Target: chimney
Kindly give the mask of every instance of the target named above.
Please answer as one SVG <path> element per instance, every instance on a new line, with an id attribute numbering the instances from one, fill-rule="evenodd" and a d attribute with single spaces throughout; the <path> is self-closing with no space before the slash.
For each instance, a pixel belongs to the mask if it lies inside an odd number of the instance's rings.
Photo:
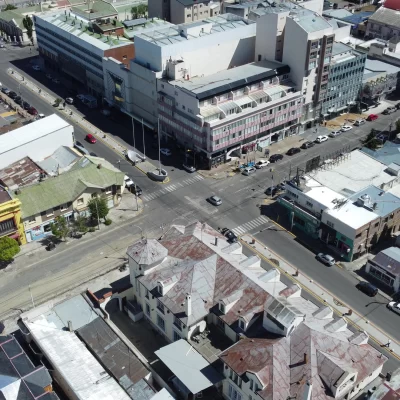
<path id="1" fill-rule="evenodd" d="M 73 333 L 71 332 L 73 332 L 73 328 L 72 321 L 69 320 L 68 323 L 68 328 L 69 332 Z"/>
<path id="2" fill-rule="evenodd" d="M 191 296 L 189 293 L 186 295 L 185 308 L 185 312 L 188 318 L 192 313 L 192 309 Z"/>
<path id="3" fill-rule="evenodd" d="M 215 237 L 215 246 L 218 246 L 218 237 Z"/>
<path id="4" fill-rule="evenodd" d="M 307 353 L 304 353 L 304 359 L 303 363 L 306 364 L 308 363 L 308 357 Z"/>

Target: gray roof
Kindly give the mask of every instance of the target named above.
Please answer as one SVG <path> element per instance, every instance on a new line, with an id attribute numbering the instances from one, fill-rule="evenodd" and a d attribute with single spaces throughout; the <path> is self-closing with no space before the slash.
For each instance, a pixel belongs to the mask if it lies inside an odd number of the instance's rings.
<path id="1" fill-rule="evenodd" d="M 369 19 L 369 21 L 374 23 L 378 23 L 395 27 L 400 28 L 400 15 L 398 11 L 383 7 L 380 7 Z"/>
<path id="2" fill-rule="evenodd" d="M 347 17 L 353 15 L 352 13 L 344 9 L 333 9 L 331 10 L 327 10 L 323 11 L 322 15 L 324 16 L 328 16 L 333 18 L 337 18 L 339 19 Z"/>
<path id="3" fill-rule="evenodd" d="M 150 265 L 156 262 L 161 262 L 164 258 L 168 256 L 168 250 L 163 246 L 155 239 L 143 239 L 137 242 L 130 246 L 127 250 L 127 255 L 131 257 L 137 264 L 142 265 Z"/>
<path id="4" fill-rule="evenodd" d="M 388 272 L 394 275 L 400 275 L 400 249 L 396 247 L 391 247 L 380 252 L 374 257 L 372 261 L 377 264 L 383 269 Z"/>
<path id="5" fill-rule="evenodd" d="M 182 80 L 170 81 L 171 84 L 189 91 L 195 94 L 196 98 L 201 100 L 244 87 L 250 84 L 273 78 L 290 72 L 290 67 L 281 63 L 273 61 L 261 61 L 218 72 L 214 74 L 198 78 L 194 78 L 190 80 Z"/>
<path id="6" fill-rule="evenodd" d="M 351 47 L 347 45 L 340 42 L 334 42 L 333 46 L 332 47 L 332 56 L 333 56 L 346 52 L 351 51 L 352 49 Z"/>
<path id="7" fill-rule="evenodd" d="M 333 27 L 329 24 L 330 23 L 320 16 L 316 15 L 313 13 L 304 13 L 304 15 L 302 15 L 298 14 L 298 22 L 297 20 L 298 25 L 302 27 L 306 32 L 310 33 L 319 31 L 327 29 Z"/>
<path id="8" fill-rule="evenodd" d="M 76 161 L 81 157 L 74 151 L 70 148 L 65 146 L 61 146 L 51 155 L 42 161 L 36 163 L 40 166 L 40 167 L 50 175 L 56 175 L 58 171 L 64 172 Z"/>
<path id="9" fill-rule="evenodd" d="M 186 387 L 192 394 L 196 394 L 221 381 L 224 378 L 192 347 L 185 339 L 181 339 L 161 348 L 155 352 L 157 356 Z"/>
<path id="10" fill-rule="evenodd" d="M 373 150 L 366 148 L 362 148 L 363 153 L 364 152 L 373 158 L 388 166 L 393 163 L 400 165 L 400 145 L 389 141 L 387 141 L 382 148 L 377 149 Z"/>
<path id="11" fill-rule="evenodd" d="M 385 71 L 389 74 L 397 74 L 400 72 L 400 68 L 391 64 L 379 60 L 373 59 L 371 59 L 367 58 L 365 64 L 365 71 L 376 72 L 385 72 Z"/>

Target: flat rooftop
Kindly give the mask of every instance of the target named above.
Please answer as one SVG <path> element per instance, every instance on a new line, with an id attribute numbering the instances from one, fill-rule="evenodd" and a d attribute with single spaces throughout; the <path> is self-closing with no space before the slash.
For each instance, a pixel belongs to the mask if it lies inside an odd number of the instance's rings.
<path id="1" fill-rule="evenodd" d="M 302 9 L 301 11 L 296 11 L 294 16 L 297 18 L 298 25 L 302 27 L 306 32 L 310 33 L 324 30 L 332 28 L 331 24 L 321 16 L 317 15 L 309 10 Z"/>
<path id="2" fill-rule="evenodd" d="M 227 92 L 250 84 L 281 75 L 286 74 L 290 72 L 290 67 L 282 63 L 271 61 L 261 61 L 218 72 L 214 74 L 202 77 L 195 77 L 189 80 L 178 80 L 172 81 L 169 83 L 193 93 L 200 100 L 214 96 L 218 94 Z"/>
<path id="3" fill-rule="evenodd" d="M 185 42 L 189 40 L 193 40 L 203 36 L 215 35 L 216 34 L 240 28 L 244 26 L 255 24 L 256 22 L 242 18 L 233 14 L 222 14 L 220 15 L 208 18 L 192 23 L 182 24 L 177 26 L 173 25 L 165 29 L 159 29 L 150 33 L 143 33 L 137 36 L 144 40 L 155 44 L 161 47 L 175 44 L 181 42 Z M 199 27 L 201 25 L 207 26 L 207 29 L 203 32 L 199 29 L 198 31 L 191 33 L 191 28 Z M 182 31 L 187 31 L 187 33 L 182 33 Z"/>
<path id="4" fill-rule="evenodd" d="M 142 18 L 134 20 L 126 20 L 122 22 L 124 29 L 124 36 L 127 38 L 132 39 L 139 34 L 143 34 L 151 32 L 155 30 L 162 30 L 170 27 L 174 27 L 175 25 L 169 22 L 162 19 L 156 18 Z"/>
<path id="5" fill-rule="evenodd" d="M 400 68 L 391 64 L 387 63 L 386 62 L 374 59 L 368 59 L 367 57 L 365 64 L 364 74 L 371 73 L 371 72 L 376 73 L 386 72 L 389 74 L 397 74 L 400 72 Z"/>

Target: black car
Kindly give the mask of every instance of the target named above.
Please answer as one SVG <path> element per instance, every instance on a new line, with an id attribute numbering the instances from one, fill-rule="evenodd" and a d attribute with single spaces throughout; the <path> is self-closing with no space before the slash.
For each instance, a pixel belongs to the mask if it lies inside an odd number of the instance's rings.
<path id="1" fill-rule="evenodd" d="M 296 147 L 292 148 L 290 148 L 287 152 L 286 154 L 289 155 L 293 155 L 299 153 L 301 151 L 300 148 Z"/>
<path id="2" fill-rule="evenodd" d="M 24 101 L 23 100 L 22 107 L 25 109 L 23 110 L 28 110 L 31 106 L 30 104 Z"/>
<path id="3" fill-rule="evenodd" d="M 358 289 L 371 297 L 375 297 L 378 293 L 378 289 L 375 286 L 368 282 L 362 281 L 355 286 L 358 288 Z"/>
<path id="4" fill-rule="evenodd" d="M 7 95 L 12 99 L 14 99 L 19 96 L 18 95 L 16 92 L 12 91 Z"/>
<path id="5" fill-rule="evenodd" d="M 312 147 L 316 144 L 313 142 L 307 141 L 303 143 L 301 147 L 303 149 L 307 149 Z"/>
<path id="6" fill-rule="evenodd" d="M 227 238 L 228 242 L 233 243 L 237 242 L 238 240 L 238 238 L 236 234 L 229 229 L 227 228 L 223 228 L 221 231 L 222 234 Z"/>
<path id="7" fill-rule="evenodd" d="M 8 95 L 10 92 L 10 90 L 6 87 L 3 86 L 1 90 L 4 94 Z"/>
<path id="8" fill-rule="evenodd" d="M 274 196 L 278 193 L 278 189 L 279 190 L 277 186 L 271 186 L 266 189 L 265 194 L 269 196 Z"/>
<path id="9" fill-rule="evenodd" d="M 22 107 L 23 100 L 21 96 L 17 96 L 14 100 L 16 104 L 21 105 Z"/>
<path id="10" fill-rule="evenodd" d="M 130 188 L 130 189 L 132 193 L 138 195 L 136 196 L 141 196 L 142 194 L 142 189 L 137 185 L 132 185 Z"/>
<path id="11" fill-rule="evenodd" d="M 270 156 L 269 161 L 272 163 L 274 163 L 278 161 L 283 159 L 283 155 L 281 154 L 275 154 Z"/>

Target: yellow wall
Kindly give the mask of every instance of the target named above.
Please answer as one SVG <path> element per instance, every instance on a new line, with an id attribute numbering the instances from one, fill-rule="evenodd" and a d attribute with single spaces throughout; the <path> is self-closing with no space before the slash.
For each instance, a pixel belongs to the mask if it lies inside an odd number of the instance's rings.
<path id="1" fill-rule="evenodd" d="M 26 237 L 21 215 L 21 202 L 17 199 L 13 199 L 4 203 L 0 204 L 0 221 L 7 220 L 11 218 L 14 218 L 17 228 L 19 234 L 19 238 L 20 244 L 26 244 Z"/>

